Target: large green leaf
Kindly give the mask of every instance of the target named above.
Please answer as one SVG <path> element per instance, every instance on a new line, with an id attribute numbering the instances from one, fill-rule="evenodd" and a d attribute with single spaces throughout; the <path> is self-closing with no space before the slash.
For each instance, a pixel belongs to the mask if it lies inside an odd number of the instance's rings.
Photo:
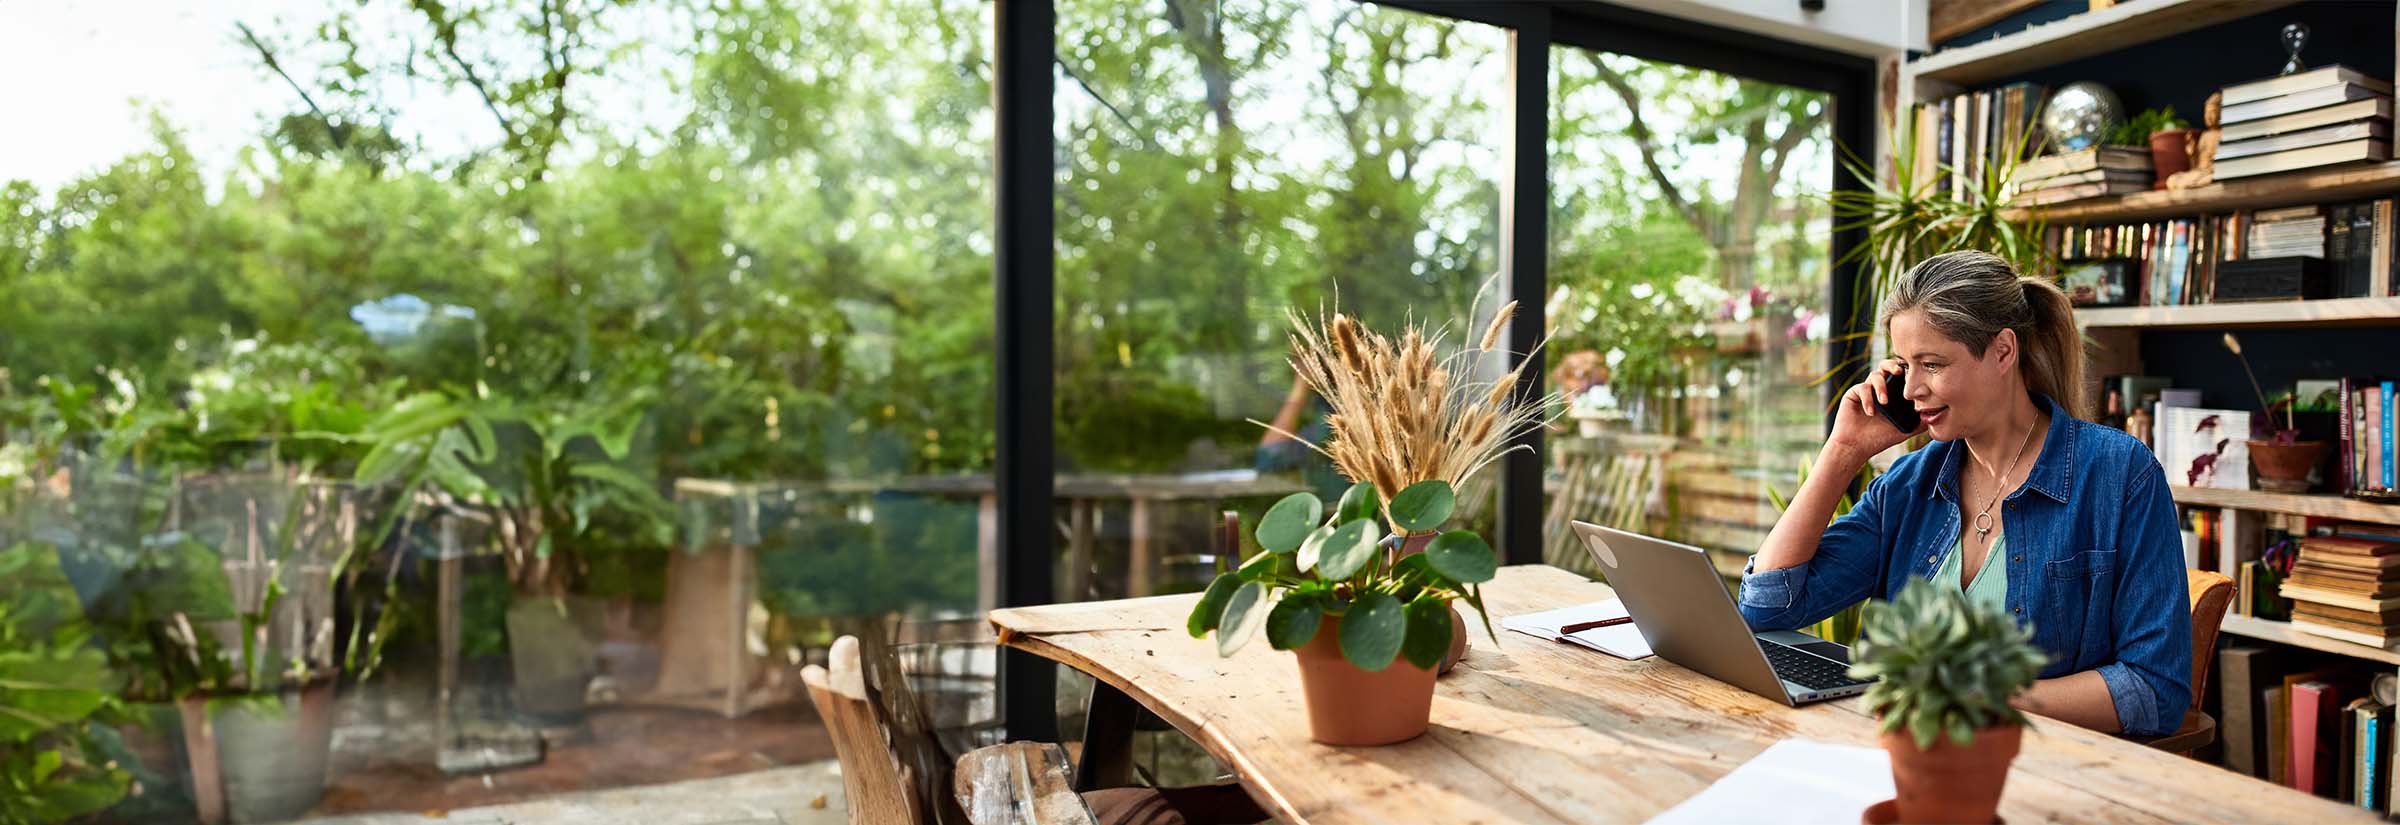
<path id="1" fill-rule="evenodd" d="M 1322 607 L 1316 598 L 1299 594 L 1291 594 L 1278 601 L 1270 612 L 1267 621 L 1266 630 L 1270 646 L 1278 650 L 1292 650 L 1307 644 L 1315 635 L 1323 615 Z"/>
<path id="2" fill-rule="evenodd" d="M 1320 565 L 1326 544 L 1337 530 L 1334 525 L 1326 525 L 1313 530 L 1302 543 L 1295 555 L 1295 561 L 1302 572 L 1316 571 Z"/>
<path id="3" fill-rule="evenodd" d="M 1419 533 L 1436 529 L 1451 516 L 1455 505 L 1454 493 L 1448 483 L 1440 480 L 1427 480 L 1410 485 L 1394 496 L 1390 504 L 1390 510 L 1394 523 L 1399 529 L 1414 533 Z"/>
<path id="4" fill-rule="evenodd" d="M 1187 620 L 1187 630 L 1193 638 L 1203 637 L 1210 631 L 1218 628 L 1222 618 L 1225 604 L 1235 590 L 1244 583 L 1237 574 L 1227 573 L 1218 575 L 1206 590 Z"/>
<path id="5" fill-rule="evenodd" d="M 1435 668 L 1447 654 L 1454 630 L 1451 614 L 1446 600 L 1426 594 L 1408 602 L 1405 610 L 1406 636 L 1401 653 L 1410 663 L 1421 668 Z"/>
<path id="6" fill-rule="evenodd" d="M 1407 627 L 1404 608 L 1399 601 L 1387 594 L 1373 593 L 1354 601 L 1341 619 L 1339 631 L 1339 642 L 1346 660 L 1363 670 L 1377 672 L 1390 665 L 1401 650 Z"/>
<path id="7" fill-rule="evenodd" d="M 1237 575 L 1244 580 L 1271 584 L 1279 577 L 1298 576 L 1298 571 L 1292 554 L 1266 552 L 1257 554 L 1243 564 L 1237 571 Z"/>
<path id="8" fill-rule="evenodd" d="M 1353 485 L 1343 494 L 1337 507 L 1336 522 L 1346 522 L 1358 519 L 1373 519 L 1377 517 L 1381 504 L 1376 488 L 1372 483 L 1360 482 Z"/>
<path id="9" fill-rule="evenodd" d="M 1371 520 L 1361 519 L 1346 523 L 1335 529 L 1323 544 L 1317 563 L 1317 575 L 1329 579 L 1348 579 L 1365 566 L 1379 550 L 1378 546 L 1383 537 L 1380 528 Z"/>
<path id="10" fill-rule="evenodd" d="M 1226 601 L 1223 620 L 1217 630 L 1217 643 L 1220 656 L 1230 656 L 1248 642 L 1265 622 L 1271 607 L 1267 602 L 1267 591 L 1264 585 L 1256 582 L 1246 582 L 1236 589 Z"/>
<path id="11" fill-rule="evenodd" d="M 1254 534 L 1261 547 L 1273 553 L 1293 553 L 1322 522 L 1323 504 L 1313 493 L 1299 492 L 1285 497 L 1272 506 L 1262 518 Z"/>
<path id="12" fill-rule="evenodd" d="M 1492 550 L 1482 537 L 1470 531 L 1454 530 L 1441 534 L 1428 544 L 1423 554 L 1434 569 L 1450 579 L 1464 583 L 1478 583 L 1490 581 L 1496 573 L 1496 560 Z"/>

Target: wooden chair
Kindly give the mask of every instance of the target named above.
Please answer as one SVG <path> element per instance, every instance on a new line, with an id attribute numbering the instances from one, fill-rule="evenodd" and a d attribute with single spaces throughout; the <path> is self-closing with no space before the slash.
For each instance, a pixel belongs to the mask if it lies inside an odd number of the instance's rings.
<path id="1" fill-rule="evenodd" d="M 2222 574 L 2194 569 L 2187 572 L 2192 628 L 2192 707 L 2188 709 L 2179 728 L 2173 733 L 2145 741 L 2148 746 L 2187 756 L 2215 740 L 2216 724 L 2214 719 L 2199 709 L 2213 661 L 2215 642 L 2234 591 L 2233 580 Z"/>
<path id="2" fill-rule="evenodd" d="M 843 636 L 836 640 L 828 653 L 828 666 L 811 665 L 802 671 L 802 680 L 833 741 L 842 770 L 849 821 L 855 825 L 913 824 L 966 825 L 969 821 L 950 792 L 952 763 L 932 734 L 925 712 L 903 679 L 897 659 L 880 639 Z"/>
<path id="3" fill-rule="evenodd" d="M 1630 439 L 1618 438 L 1576 444 L 1572 449 L 1562 444 L 1563 471 L 1557 487 L 1549 491 L 1549 506 L 1544 517 L 1544 563 L 1592 576 L 1599 573 L 1581 544 L 1572 534 L 1570 522 L 1580 519 L 1638 533 L 1646 529 L 1650 502 L 1657 490 L 1662 461 L 1658 452 L 1633 444 Z"/>

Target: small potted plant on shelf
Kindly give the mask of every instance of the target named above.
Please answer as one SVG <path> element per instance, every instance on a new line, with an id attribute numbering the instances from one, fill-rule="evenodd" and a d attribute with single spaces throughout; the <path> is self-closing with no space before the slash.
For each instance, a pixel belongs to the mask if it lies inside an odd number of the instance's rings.
<path id="1" fill-rule="evenodd" d="M 2188 169 L 2191 163 L 2189 144 L 2197 132 L 2175 114 L 2173 106 L 2141 111 L 2112 133 L 2109 143 L 2114 144 L 2149 147 L 2154 174 L 2154 188 L 2164 188 L 2169 177 Z"/>
<path id="2" fill-rule="evenodd" d="M 1507 453 L 1515 436 L 1543 425 L 1550 398 L 1525 398 L 1516 385 L 1524 364 L 1487 382 L 1469 377 L 1495 346 L 1516 305 L 1510 303 L 1498 312 L 1477 347 L 1439 357 L 1441 333 L 1412 327 L 1397 340 L 1378 335 L 1340 313 L 1312 323 L 1294 315 L 1292 367 L 1330 405 L 1331 440 L 1317 448 L 1354 484 L 1331 509 L 1309 492 L 1289 495 L 1268 509 L 1253 533 L 1263 552 L 1214 580 L 1191 613 L 1188 628 L 1196 638 L 1215 630 L 1221 655 L 1232 655 L 1264 626 L 1271 647 L 1297 653 L 1313 739 L 1333 745 L 1379 745 L 1410 739 L 1426 730 L 1436 674 L 1464 652 L 1465 627 L 1451 603 L 1463 600 L 1483 613 L 1480 585 L 1494 578 L 1497 563 L 1488 542 L 1470 530 L 1440 531 L 1458 503 L 1455 486 Z"/>
<path id="3" fill-rule="evenodd" d="M 2317 467 L 2327 446 L 2322 440 L 2300 440 L 2296 416 L 2297 399 L 2293 398 L 2285 405 L 2282 428 L 2275 428 L 2271 437 L 2265 440 L 2251 439 L 2246 442 L 2260 488 L 2269 491 L 2298 493 L 2307 491 L 2310 486 L 2309 476 Z M 2229 332 L 2223 335 L 2223 344 L 2241 363 L 2261 402 L 2261 411 L 2269 422 L 2274 422 L 2274 405 L 2265 395 L 2243 353 L 2237 338 Z"/>
<path id="4" fill-rule="evenodd" d="M 2009 766 L 2018 750 L 2027 720 L 2008 700 L 2035 680 L 2047 657 L 2030 642 L 2030 634 L 2001 609 L 1975 606 L 1960 590 L 1914 580 L 1892 602 L 1870 601 L 1863 616 L 1863 633 L 1850 674 L 1854 678 L 1877 680 L 1864 697 L 1881 721 L 1881 740 L 1891 759 L 1896 798 L 1868 808 L 1865 819 L 1870 822 L 1949 823 L 1994 822 Z"/>

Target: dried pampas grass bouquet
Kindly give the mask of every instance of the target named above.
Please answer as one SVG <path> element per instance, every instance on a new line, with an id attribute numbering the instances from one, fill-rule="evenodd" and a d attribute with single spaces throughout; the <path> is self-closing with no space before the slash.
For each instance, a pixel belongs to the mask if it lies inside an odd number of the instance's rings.
<path id="1" fill-rule="evenodd" d="M 1328 457 L 1349 480 L 1372 483 L 1386 502 L 1410 484 L 1437 479 L 1456 487 L 1515 448 L 1509 446 L 1516 436 L 1544 425 L 1555 397 L 1527 398 L 1517 391 L 1522 371 L 1535 360 L 1529 356 L 1495 379 L 1475 381 L 1473 368 L 1493 352 L 1518 305 L 1513 300 L 1498 311 L 1476 345 L 1442 355 L 1444 329 L 1411 322 L 1396 339 L 1375 333 L 1345 314 L 1291 315 L 1291 367 L 1330 406 L 1328 443 L 1309 446 Z M 1294 433 L 1281 434 L 1306 443 Z"/>

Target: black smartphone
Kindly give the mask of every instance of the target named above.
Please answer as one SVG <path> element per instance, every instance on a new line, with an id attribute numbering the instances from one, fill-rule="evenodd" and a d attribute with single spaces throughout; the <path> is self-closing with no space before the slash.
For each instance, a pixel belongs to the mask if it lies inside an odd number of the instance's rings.
<path id="1" fill-rule="evenodd" d="M 1887 373 L 1884 378 L 1885 397 L 1894 403 L 1878 405 L 1879 410 L 1887 421 L 1904 433 L 1915 433 L 1922 425 L 1920 417 L 1911 403 L 1904 398 L 1905 384 L 1905 373 Z"/>

